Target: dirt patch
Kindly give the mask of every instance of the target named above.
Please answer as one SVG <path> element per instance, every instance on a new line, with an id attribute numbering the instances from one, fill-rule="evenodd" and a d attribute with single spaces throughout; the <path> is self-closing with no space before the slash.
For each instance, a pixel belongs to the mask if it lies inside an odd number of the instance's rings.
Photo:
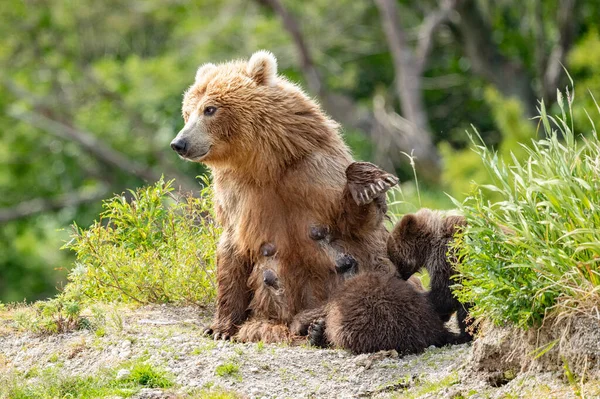
<path id="1" fill-rule="evenodd" d="M 474 342 L 473 347 L 472 367 L 476 371 L 499 373 L 535 372 L 554 371 L 562 371 L 566 364 L 570 372 L 578 376 L 585 376 L 591 378 L 600 378 L 600 320 L 588 317 L 582 317 L 547 324 L 541 328 L 524 331 L 515 328 L 484 326 L 482 336 Z"/>

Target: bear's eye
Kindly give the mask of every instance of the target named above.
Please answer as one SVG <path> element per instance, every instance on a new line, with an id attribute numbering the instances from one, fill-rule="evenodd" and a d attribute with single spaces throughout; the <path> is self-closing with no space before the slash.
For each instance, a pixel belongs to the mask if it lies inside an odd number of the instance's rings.
<path id="1" fill-rule="evenodd" d="M 212 106 L 207 106 L 204 110 L 203 112 L 205 116 L 210 116 L 214 115 L 217 109 L 216 107 Z"/>

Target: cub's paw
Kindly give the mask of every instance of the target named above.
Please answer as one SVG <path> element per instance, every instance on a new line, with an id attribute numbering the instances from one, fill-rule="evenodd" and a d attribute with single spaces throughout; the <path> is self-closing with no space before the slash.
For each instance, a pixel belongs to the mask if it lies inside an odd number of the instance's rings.
<path id="1" fill-rule="evenodd" d="M 367 162 L 354 162 L 347 167 L 346 171 L 346 175 L 348 187 L 354 201 L 359 205 L 365 205 L 371 203 L 377 197 L 383 194 L 400 181 L 396 176 L 390 174 L 371 163 Z"/>
<path id="2" fill-rule="evenodd" d="M 323 319 L 319 319 L 312 322 L 308 327 L 308 337 L 309 343 L 313 346 L 324 348 L 328 346 L 327 341 L 325 335 L 325 322 Z"/>

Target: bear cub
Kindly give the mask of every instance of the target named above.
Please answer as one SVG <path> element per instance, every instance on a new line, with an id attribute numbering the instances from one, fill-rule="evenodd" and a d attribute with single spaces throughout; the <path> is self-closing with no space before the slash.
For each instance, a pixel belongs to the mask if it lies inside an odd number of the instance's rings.
<path id="1" fill-rule="evenodd" d="M 405 215 L 395 226 L 388 241 L 388 251 L 390 258 L 397 268 L 400 277 L 406 280 L 423 267 L 427 270 L 430 276 L 430 289 L 428 296 L 435 310 L 444 322 L 448 321 L 453 313 L 457 311 L 457 317 L 462 339 L 468 341 L 473 338 L 466 330 L 469 304 L 463 304 L 455 297 L 450 288 L 453 283 L 452 278 L 456 273 L 448 256 L 449 244 L 458 230 L 467 225 L 463 216 L 447 215 L 442 212 L 425 209 L 421 209 L 417 213 Z"/>
<path id="2" fill-rule="evenodd" d="M 337 291 L 324 308 L 324 317 L 311 323 L 308 329 L 309 340 L 312 345 L 324 347 L 333 346 L 350 350 L 353 354 L 367 353 L 395 349 L 401 356 L 420 352 L 432 345 L 439 347 L 448 344 L 464 343 L 464 339 L 447 330 L 425 294 L 419 292 L 409 283 L 393 275 L 376 272 L 366 272 L 346 281 L 343 287 Z"/>

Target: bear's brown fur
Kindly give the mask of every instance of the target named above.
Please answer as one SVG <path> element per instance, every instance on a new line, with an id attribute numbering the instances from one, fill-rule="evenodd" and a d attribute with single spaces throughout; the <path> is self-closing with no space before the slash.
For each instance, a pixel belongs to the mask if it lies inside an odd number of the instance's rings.
<path id="1" fill-rule="evenodd" d="M 301 310 L 317 307 L 324 303 L 339 282 L 333 262 L 321 247 L 309 237 L 310 227 L 317 225 L 334 226 L 339 224 L 346 180 L 344 172 L 352 159 L 338 131 L 338 125 L 324 114 L 318 105 L 297 86 L 277 75 L 277 64 L 272 54 L 262 51 L 254 54 L 249 61 L 234 61 L 218 65 L 206 64 L 198 69 L 194 83 L 185 93 L 182 110 L 186 124 L 170 145 L 182 158 L 207 164 L 211 168 L 214 181 L 216 215 L 224 230 L 217 249 L 217 308 L 214 322 L 207 331 L 217 338 L 228 338 L 234 335 L 252 312 L 269 315 L 270 310 L 264 309 L 262 300 L 253 300 L 257 292 L 247 284 L 255 265 L 264 259 L 259 250 L 264 243 L 272 243 L 277 249 L 277 260 L 285 277 L 284 288 L 288 302 L 286 312 L 273 319 L 265 315 L 268 325 L 259 327 L 267 335 L 270 328 L 278 331 Z M 368 234 L 354 232 L 343 237 L 358 259 L 386 256 L 386 242 L 388 234 L 382 223 L 378 226 L 369 226 Z"/>
<path id="2" fill-rule="evenodd" d="M 308 331 L 310 342 L 317 346 L 333 346 L 346 349 L 356 354 L 395 349 L 401 355 L 421 352 L 430 345 L 441 346 L 448 344 L 462 342 L 459 337 L 446 330 L 442 321 L 436 313 L 426 295 L 415 290 L 411 284 L 394 275 L 377 272 L 366 272 L 346 281 L 324 308 L 323 312 L 325 316 L 310 325 Z M 315 317 L 316 311 L 308 316 Z M 306 314 L 297 316 L 305 318 Z"/>
<path id="3" fill-rule="evenodd" d="M 466 331 L 466 319 L 468 315 L 468 306 L 461 304 L 453 294 L 449 286 L 453 284 L 451 277 L 456 274 L 448 256 L 449 244 L 458 230 L 466 225 L 464 217 L 455 215 L 447 215 L 442 212 L 425 209 L 421 209 L 417 213 L 405 215 L 394 228 L 388 242 L 388 250 L 390 258 L 396 266 L 401 277 L 406 280 L 422 268 L 426 268 L 430 276 L 430 287 L 429 298 L 435 309 L 443 321 L 447 321 L 453 313 L 457 311 L 457 317 L 461 333 L 466 337 L 471 337 Z"/>
<path id="4" fill-rule="evenodd" d="M 353 162 L 346 170 L 346 184 L 343 191 L 341 215 L 334 226 L 325 226 L 321 225 L 311 226 L 308 232 L 308 236 L 319 243 L 320 247 L 333 263 L 340 281 L 351 277 L 362 270 L 378 270 L 389 274 L 395 268 L 386 256 L 373 257 L 365 256 L 351 247 L 345 237 L 352 236 L 355 242 L 359 242 L 371 232 L 378 229 L 386 212 L 385 193 L 399 180 L 372 164 L 364 162 Z M 255 264 L 247 284 L 254 294 L 249 306 L 250 312 L 250 321 L 244 324 L 236 336 L 239 341 L 254 341 L 261 340 L 265 342 L 289 341 L 293 334 L 298 335 L 298 330 L 289 331 L 280 326 L 289 322 L 284 316 L 290 314 L 289 309 L 291 304 L 286 294 L 286 277 L 283 273 L 276 246 L 272 243 L 265 243 L 260 248 L 261 259 Z M 368 267 L 359 267 L 359 260 L 366 262 L 373 262 L 376 258 L 379 264 Z M 311 285 L 315 283 L 309 279 L 302 283 Z M 272 329 L 273 324 L 279 326 Z"/>

